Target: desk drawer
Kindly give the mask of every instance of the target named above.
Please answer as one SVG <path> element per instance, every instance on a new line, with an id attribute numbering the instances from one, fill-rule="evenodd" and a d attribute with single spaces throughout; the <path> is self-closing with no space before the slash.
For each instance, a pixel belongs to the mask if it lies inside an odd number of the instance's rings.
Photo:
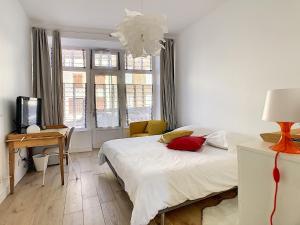
<path id="1" fill-rule="evenodd" d="M 52 145 L 56 145 L 58 144 L 58 140 L 57 138 L 53 138 L 53 139 L 34 140 L 25 140 L 21 142 L 11 142 L 8 144 L 13 146 L 13 148 L 15 148 L 30 147 L 47 146 Z"/>

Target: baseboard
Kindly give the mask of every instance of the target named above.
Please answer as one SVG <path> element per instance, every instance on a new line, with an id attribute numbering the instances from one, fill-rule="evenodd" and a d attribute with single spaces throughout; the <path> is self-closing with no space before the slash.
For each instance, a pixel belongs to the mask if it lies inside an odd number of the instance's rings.
<path id="1" fill-rule="evenodd" d="M 92 148 L 73 148 L 73 146 L 70 150 L 70 153 L 74 153 L 85 152 L 89 152 L 93 150 Z"/>
<path id="2" fill-rule="evenodd" d="M 9 192 L 8 187 L 3 188 L 5 189 L 0 193 L 0 205 L 2 203 L 9 194 Z"/>

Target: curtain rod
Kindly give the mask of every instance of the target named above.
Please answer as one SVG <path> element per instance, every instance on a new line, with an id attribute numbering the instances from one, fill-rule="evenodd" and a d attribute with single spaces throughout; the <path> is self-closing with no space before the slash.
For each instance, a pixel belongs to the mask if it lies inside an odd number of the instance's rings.
<path id="1" fill-rule="evenodd" d="M 60 31 L 62 33 L 72 33 L 83 34 L 98 35 L 102 35 L 112 37 L 112 35 L 111 34 L 107 32 L 108 33 L 94 32 L 84 31 L 68 30 L 61 29 L 57 28 L 59 29 L 46 29 L 46 32 L 51 32 L 51 33 L 56 30 Z"/>
<path id="2" fill-rule="evenodd" d="M 111 40 L 118 40 L 118 38 L 112 36 L 111 33 L 115 31 L 112 30 L 102 31 L 96 32 L 98 31 L 93 31 L 83 30 L 85 29 L 79 30 L 81 29 L 75 30 L 66 28 L 58 27 L 57 28 L 53 27 L 45 27 L 47 34 L 51 36 L 53 31 L 56 30 L 60 31 L 62 37 L 76 38 L 83 39 L 94 39 Z M 176 35 L 168 33 L 169 34 L 165 34 L 165 38 L 167 38 L 176 39 Z"/>
<path id="3" fill-rule="evenodd" d="M 62 37 L 70 38 L 87 39 L 97 39 L 114 40 L 118 40 L 110 34 L 110 32 L 97 32 L 89 31 L 71 30 L 58 28 L 56 29 L 50 28 L 46 28 L 46 31 L 49 36 L 52 36 L 52 32 L 55 30 L 61 31 L 60 32 Z"/>

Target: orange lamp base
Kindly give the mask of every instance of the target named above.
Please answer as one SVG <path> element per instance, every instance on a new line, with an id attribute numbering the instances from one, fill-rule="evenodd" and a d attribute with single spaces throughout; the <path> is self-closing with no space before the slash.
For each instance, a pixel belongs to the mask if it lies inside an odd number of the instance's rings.
<path id="1" fill-rule="evenodd" d="M 292 122 L 278 122 L 278 123 L 281 128 L 281 137 L 278 143 L 270 147 L 273 150 L 279 152 L 291 154 L 300 154 L 300 148 L 299 148 L 295 145 L 291 139 L 291 135 L 290 132 L 291 128 L 294 123 Z"/>

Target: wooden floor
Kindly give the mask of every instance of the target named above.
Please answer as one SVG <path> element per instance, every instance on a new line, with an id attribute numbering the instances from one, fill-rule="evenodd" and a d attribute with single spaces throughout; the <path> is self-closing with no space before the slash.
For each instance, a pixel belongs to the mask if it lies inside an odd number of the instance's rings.
<path id="1" fill-rule="evenodd" d="M 99 166 L 97 162 L 97 151 L 72 154 L 73 164 L 80 178 L 76 180 L 73 170 L 68 171 L 68 167 L 65 167 L 65 177 L 66 181 L 64 186 L 60 186 L 60 175 L 58 166 L 54 166 L 48 167 L 46 177 L 45 186 L 41 187 L 42 179 L 42 174 L 36 172 L 28 173 L 17 185 L 14 194 L 7 197 L 4 202 L 0 205 L 0 225 L 129 225 L 132 208 L 131 203 L 126 193 L 122 190 L 108 166 L 109 165 Z M 216 198 L 177 210 L 166 215 L 166 225 L 201 225 L 201 212 L 204 207 L 217 204 L 221 199 Z M 149 223 L 152 225 L 158 225 L 159 217 Z"/>

